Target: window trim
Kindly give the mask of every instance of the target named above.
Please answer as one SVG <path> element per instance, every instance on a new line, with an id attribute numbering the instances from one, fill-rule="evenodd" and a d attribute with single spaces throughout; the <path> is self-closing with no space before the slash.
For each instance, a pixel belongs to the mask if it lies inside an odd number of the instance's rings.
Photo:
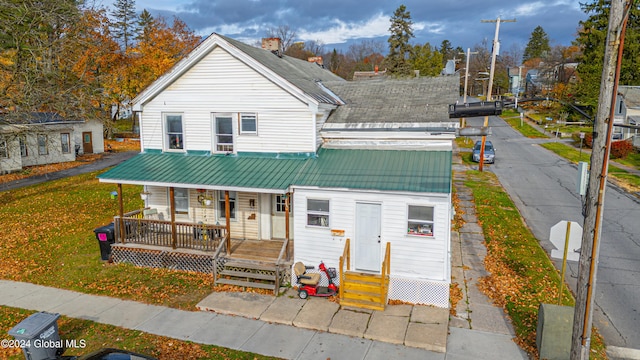
<path id="1" fill-rule="evenodd" d="M 239 134 L 242 135 L 252 135 L 257 136 L 258 134 L 258 118 L 257 113 L 239 113 L 238 120 L 238 124 Z M 253 117 L 254 122 L 255 130 L 249 131 L 251 130 L 244 130 L 243 125 L 243 120 L 245 116 L 249 116 Z"/>
<path id="2" fill-rule="evenodd" d="M 331 199 L 313 198 L 306 198 L 306 226 L 308 227 L 324 229 L 329 229 L 331 224 Z M 328 206 L 328 211 L 324 212 L 325 211 L 311 210 L 309 208 L 309 200 L 316 201 L 326 201 Z M 326 225 L 317 225 L 309 223 L 309 215 L 322 216 L 326 216 Z"/>
<path id="3" fill-rule="evenodd" d="M 236 153 L 236 125 L 234 119 L 234 114 L 230 113 L 212 113 L 212 118 L 213 146 L 213 153 Z M 219 134 L 217 132 L 218 118 L 230 118 L 231 132 L 230 134 L 221 134 L 224 136 L 231 136 L 231 143 L 219 143 L 218 138 Z M 231 150 L 219 150 L 218 147 L 219 145 L 224 146 L 231 146 Z"/>
<path id="4" fill-rule="evenodd" d="M 71 153 L 71 134 L 69 133 L 60 133 L 61 138 L 61 151 L 63 154 L 67 154 Z M 65 152 L 65 142 L 64 140 L 65 134 L 67 139 L 66 144 L 67 148 Z"/>
<path id="5" fill-rule="evenodd" d="M 433 237 L 435 232 L 435 206 L 430 205 L 407 204 L 407 231 L 406 235 L 410 236 L 425 237 Z M 416 219 L 410 219 L 410 207 L 414 207 L 431 208 L 432 214 L 432 220 Z M 421 232 L 417 228 L 416 231 L 412 231 L 410 224 L 412 222 L 431 226 L 431 233 L 425 233 Z"/>
<path id="6" fill-rule="evenodd" d="M 171 152 L 186 152 L 185 139 L 185 127 L 184 114 L 179 112 L 168 112 L 162 114 L 163 120 L 163 145 L 164 151 Z M 168 122 L 170 117 L 176 117 L 178 116 L 180 117 L 181 129 L 181 133 L 169 133 L 169 126 Z M 182 141 L 181 147 L 172 148 L 170 143 L 171 141 L 170 135 L 175 135 L 179 134 Z"/>

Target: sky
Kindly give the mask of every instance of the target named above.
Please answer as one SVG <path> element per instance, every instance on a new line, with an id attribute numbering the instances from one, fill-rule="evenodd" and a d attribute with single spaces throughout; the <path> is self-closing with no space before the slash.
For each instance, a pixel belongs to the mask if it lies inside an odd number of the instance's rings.
<path id="1" fill-rule="evenodd" d="M 534 29 L 540 25 L 549 37 L 551 46 L 558 45 L 569 46 L 576 35 L 580 20 L 586 20 L 586 14 L 580 9 L 579 0 L 408 0 L 403 1 L 383 0 L 327 0 L 319 1 L 297 0 L 136 0 L 136 7 L 139 12 L 146 8 L 153 16 L 161 15 L 170 21 L 175 16 L 179 17 L 197 34 L 205 37 L 215 32 L 253 45 L 266 35 L 267 29 L 286 25 L 297 33 L 296 41 L 319 41 L 324 44 L 325 51 L 336 49 L 346 51 L 351 43 L 367 40 L 381 41 L 386 51 L 388 44 L 390 18 L 398 7 L 404 4 L 409 12 L 413 23 L 414 38 L 409 41 L 413 44 L 429 43 L 439 48 L 443 40 L 448 40 L 454 48 L 458 46 L 465 50 L 486 43 L 487 48 L 491 49 L 496 29 L 496 19 L 517 21 L 500 23 L 499 31 L 500 49 L 525 48 Z M 104 6 L 112 8 L 113 0 L 102 0 Z M 483 20 L 494 20 L 490 24 Z"/>

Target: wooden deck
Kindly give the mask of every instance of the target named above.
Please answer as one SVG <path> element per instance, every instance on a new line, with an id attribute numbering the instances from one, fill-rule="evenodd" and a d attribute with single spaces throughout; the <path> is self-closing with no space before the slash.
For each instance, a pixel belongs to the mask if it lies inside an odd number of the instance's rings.
<path id="1" fill-rule="evenodd" d="M 275 262 L 278 258 L 284 242 L 283 240 L 240 240 L 231 238 L 231 254 L 225 257 L 233 259 L 241 259 L 268 262 Z"/>

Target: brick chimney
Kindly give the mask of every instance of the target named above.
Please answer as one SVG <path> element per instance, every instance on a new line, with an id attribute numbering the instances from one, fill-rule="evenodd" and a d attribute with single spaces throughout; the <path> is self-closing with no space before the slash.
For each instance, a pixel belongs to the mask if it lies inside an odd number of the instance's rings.
<path id="1" fill-rule="evenodd" d="M 315 57 L 310 57 L 308 58 L 308 62 L 314 62 L 318 64 L 319 66 L 323 66 L 323 58 L 320 56 L 313 56 Z"/>
<path id="2" fill-rule="evenodd" d="M 276 52 L 280 53 L 282 50 L 281 38 L 274 37 L 272 38 L 262 38 L 262 48 L 270 51 L 276 53 Z"/>

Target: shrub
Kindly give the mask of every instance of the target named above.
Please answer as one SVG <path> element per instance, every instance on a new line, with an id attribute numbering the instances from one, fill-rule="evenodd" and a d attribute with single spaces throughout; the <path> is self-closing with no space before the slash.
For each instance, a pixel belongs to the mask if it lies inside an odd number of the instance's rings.
<path id="1" fill-rule="evenodd" d="M 626 158 L 628 155 L 634 151 L 633 145 L 632 145 L 631 141 L 625 140 L 620 141 L 616 141 L 612 142 L 611 149 L 611 158 L 618 159 Z"/>

